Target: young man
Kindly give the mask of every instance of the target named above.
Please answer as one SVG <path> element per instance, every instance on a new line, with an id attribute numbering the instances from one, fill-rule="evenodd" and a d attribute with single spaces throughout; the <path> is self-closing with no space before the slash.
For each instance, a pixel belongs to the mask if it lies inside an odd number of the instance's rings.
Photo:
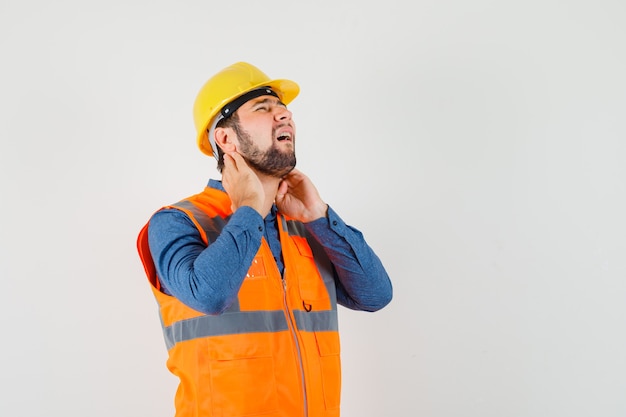
<path id="1" fill-rule="evenodd" d="M 231 416 L 320 417 L 339 416 L 340 392 L 340 353 L 337 317 L 337 303 L 355 310 L 375 311 L 387 305 L 392 297 L 392 287 L 385 269 L 359 231 L 349 226 L 323 201 L 309 178 L 295 168 L 296 129 L 291 113 L 285 106 L 299 94 L 299 86 L 290 80 L 273 80 L 251 64 L 239 62 L 222 70 L 207 81 L 198 94 L 194 107 L 198 146 L 203 153 L 216 157 L 222 181 L 210 180 L 203 192 L 156 211 L 139 235 L 138 249 L 159 307 L 169 357 L 167 366 L 180 380 L 175 402 L 177 417 Z"/>

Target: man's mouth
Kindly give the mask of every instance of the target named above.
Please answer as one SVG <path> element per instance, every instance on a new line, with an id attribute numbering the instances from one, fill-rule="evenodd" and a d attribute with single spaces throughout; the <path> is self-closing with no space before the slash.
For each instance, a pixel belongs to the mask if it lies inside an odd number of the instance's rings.
<path id="1" fill-rule="evenodd" d="M 287 132 L 283 132 L 277 136 L 277 140 L 280 142 L 285 141 L 290 141 L 292 140 L 292 136 L 291 133 Z"/>

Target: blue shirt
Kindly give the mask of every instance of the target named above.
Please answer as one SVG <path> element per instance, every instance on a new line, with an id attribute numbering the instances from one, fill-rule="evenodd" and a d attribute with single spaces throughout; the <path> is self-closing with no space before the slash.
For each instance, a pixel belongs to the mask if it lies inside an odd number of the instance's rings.
<path id="1" fill-rule="evenodd" d="M 148 232 L 150 250 L 164 291 L 190 307 L 206 314 L 218 314 L 226 310 L 235 299 L 252 261 L 260 246 L 262 237 L 266 239 L 279 269 L 283 273 L 283 264 L 277 224 L 277 209 L 275 205 L 265 219 L 255 210 L 247 206 L 240 207 L 232 215 L 217 239 L 206 246 L 195 226 L 185 213 L 176 209 L 163 209 L 154 214 L 150 220 Z M 392 297 L 392 286 L 383 265 L 358 230 L 346 224 L 329 206 L 327 216 L 305 224 L 305 228 L 321 245 L 335 269 L 338 303 L 352 309 L 370 311 L 378 310 L 388 304 Z M 224 191 L 220 181 L 210 180 L 208 186 Z"/>

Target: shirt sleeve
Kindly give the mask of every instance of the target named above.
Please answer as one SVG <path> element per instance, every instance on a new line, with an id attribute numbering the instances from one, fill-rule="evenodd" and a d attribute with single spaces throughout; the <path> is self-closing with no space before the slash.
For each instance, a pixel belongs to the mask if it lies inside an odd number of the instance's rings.
<path id="1" fill-rule="evenodd" d="M 345 223 L 332 208 L 328 206 L 328 212 L 326 217 L 305 224 L 307 231 L 320 243 L 335 269 L 337 277 L 336 283 L 338 303 L 355 310 L 376 311 L 387 305 L 392 300 L 392 285 L 387 273 L 379 258 L 366 242 L 361 232 Z"/>
<path id="2" fill-rule="evenodd" d="M 260 246 L 264 228 L 263 218 L 253 209 L 245 206 L 239 208 L 231 217 L 216 240 L 207 246 L 203 241 L 196 227 L 185 213 L 176 209 L 164 209 L 154 214 L 150 221 L 148 232 L 150 250 L 160 279 L 166 293 L 172 295 L 188 306 L 206 314 L 219 314 L 225 311 L 235 299 L 249 267 Z"/>

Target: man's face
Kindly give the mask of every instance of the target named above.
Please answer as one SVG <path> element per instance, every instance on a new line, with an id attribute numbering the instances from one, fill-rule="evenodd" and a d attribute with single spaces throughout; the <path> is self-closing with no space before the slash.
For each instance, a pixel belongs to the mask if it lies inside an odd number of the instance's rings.
<path id="1" fill-rule="evenodd" d="M 239 142 L 238 151 L 246 160 L 251 167 L 264 174 L 276 177 L 282 177 L 291 171 L 296 166 L 295 145 L 295 126 L 291 118 L 292 114 L 278 98 L 269 95 L 259 97 L 248 101 L 237 110 L 239 122 L 234 128 Z"/>

